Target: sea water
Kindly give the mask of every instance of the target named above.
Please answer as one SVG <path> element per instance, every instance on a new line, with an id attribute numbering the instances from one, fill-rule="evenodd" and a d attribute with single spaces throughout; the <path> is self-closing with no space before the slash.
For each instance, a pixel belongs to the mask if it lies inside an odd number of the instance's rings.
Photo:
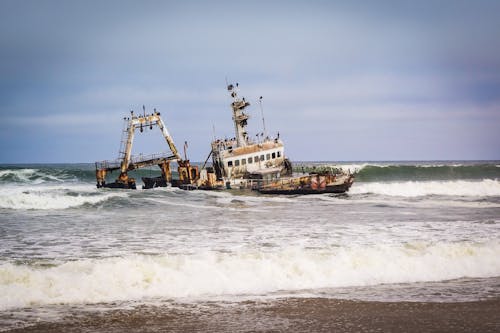
<path id="1" fill-rule="evenodd" d="M 252 299 L 293 297 L 323 297 L 361 300 L 458 302 L 500 297 L 500 161 L 464 162 L 452 162 L 300 163 L 307 168 L 326 166 L 339 166 L 358 174 L 350 192 L 342 195 L 272 196 L 243 191 L 185 191 L 174 188 L 158 188 L 151 190 L 96 189 L 93 165 L 0 165 L 0 327 L 6 329 L 30 324 L 35 320 L 57 320 L 69 311 L 107 310 L 123 307 L 171 302 L 238 301 Z M 159 175 L 159 170 L 141 170 L 134 177 Z"/>

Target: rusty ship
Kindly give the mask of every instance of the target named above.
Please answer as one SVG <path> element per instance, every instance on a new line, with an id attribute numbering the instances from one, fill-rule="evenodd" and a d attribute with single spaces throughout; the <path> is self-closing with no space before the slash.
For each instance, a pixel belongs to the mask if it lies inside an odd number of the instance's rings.
<path id="1" fill-rule="evenodd" d="M 294 175 L 291 161 L 285 155 L 285 146 L 278 133 L 274 138 L 267 135 L 260 96 L 259 103 L 261 107 L 263 126 L 263 132 L 253 140 L 247 131 L 248 120 L 250 116 L 244 110 L 251 104 L 238 95 L 238 84 L 228 84 L 227 89 L 232 99 L 231 107 L 235 133 L 235 137 L 231 139 L 214 139 L 211 144 L 212 167 L 207 169 L 207 174 L 213 176 L 200 179 L 201 188 L 211 188 L 220 187 L 222 182 L 226 188 L 252 189 L 265 194 L 307 194 L 330 193 L 343 193 L 348 191 L 354 180 L 354 175 L 346 173 L 339 169 L 324 170 L 306 175 Z"/>
<path id="2" fill-rule="evenodd" d="M 136 115 L 132 110 L 129 118 L 125 117 L 120 151 L 118 159 L 95 162 L 97 188 L 113 188 L 136 189 L 136 181 L 128 173 L 134 170 L 157 165 L 162 173 L 156 177 L 142 177 L 143 189 L 158 187 L 173 186 L 188 190 L 198 189 L 203 190 L 243 189 L 258 191 L 263 194 L 302 194 L 343 193 L 349 190 L 354 180 L 354 175 L 338 169 L 323 170 L 300 175 L 294 174 L 292 164 L 285 154 L 285 146 L 279 135 L 272 137 L 267 134 L 262 107 L 262 96 L 259 100 L 262 115 L 263 131 L 253 139 L 247 132 L 249 116 L 245 109 L 251 104 L 238 94 L 238 84 L 228 84 L 227 89 L 232 100 L 231 107 L 235 134 L 233 138 L 218 139 L 214 137 L 208 157 L 200 170 L 198 166 L 191 165 L 186 153 L 186 143 L 184 147 L 184 158 L 182 158 L 159 112 L 155 108 L 153 113 L 147 115 L 143 105 L 143 115 Z M 132 146 L 136 130 L 142 131 L 159 127 L 170 152 L 144 156 L 131 156 Z M 106 182 L 107 175 L 117 170 L 119 174 L 114 182 Z M 174 179 L 172 175 L 171 161 L 176 163 L 178 178 Z M 212 164 L 206 165 L 211 156 Z"/>

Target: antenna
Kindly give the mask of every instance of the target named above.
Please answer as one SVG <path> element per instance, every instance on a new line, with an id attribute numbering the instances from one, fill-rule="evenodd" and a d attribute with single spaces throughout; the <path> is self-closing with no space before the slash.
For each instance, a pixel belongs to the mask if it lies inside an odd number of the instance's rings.
<path id="1" fill-rule="evenodd" d="M 266 138 L 267 138 L 267 133 L 265 123 L 264 112 L 263 114 L 262 99 L 264 97 L 260 96 L 259 100 L 259 104 L 261 112 L 263 127 L 263 133 Z"/>
<path id="2" fill-rule="evenodd" d="M 215 126 L 216 125 L 212 124 L 213 134 L 213 141 L 217 140 L 216 139 L 216 135 Z"/>

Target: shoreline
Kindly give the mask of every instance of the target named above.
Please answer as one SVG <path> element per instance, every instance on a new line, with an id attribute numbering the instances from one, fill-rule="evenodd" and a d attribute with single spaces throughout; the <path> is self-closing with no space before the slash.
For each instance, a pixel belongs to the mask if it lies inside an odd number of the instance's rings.
<path id="1" fill-rule="evenodd" d="M 40 322 L 28 327 L 10 329 L 2 332 L 22 333 L 39 332 L 157 332 L 161 331 L 178 332 L 368 332 L 500 332 L 500 298 L 478 301 L 450 303 L 430 302 L 391 302 L 359 301 L 323 298 L 286 298 L 271 301 L 245 301 L 232 303 L 210 302 L 153 306 L 143 305 L 130 309 L 119 309 L 97 312 L 87 312 L 69 313 L 61 321 L 51 322 Z"/>

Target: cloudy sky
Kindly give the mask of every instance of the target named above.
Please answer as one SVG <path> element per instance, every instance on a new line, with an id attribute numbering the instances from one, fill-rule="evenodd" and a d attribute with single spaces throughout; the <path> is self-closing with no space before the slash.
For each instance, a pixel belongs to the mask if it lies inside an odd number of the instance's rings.
<path id="1" fill-rule="evenodd" d="M 226 81 L 239 83 L 241 94 L 252 103 L 250 132 L 256 133 L 262 130 L 258 97 L 262 96 L 267 129 L 272 134 L 279 132 L 286 145 L 286 154 L 293 160 L 401 160 L 500 159 L 500 1 L 121 1 L 23 1 L 0 0 L 0 163 L 59 162 L 89 162 L 117 157 L 124 117 L 132 110 L 140 111 L 144 104 L 149 112 L 154 108 L 160 111 L 179 149 L 188 140 L 190 160 L 203 161 L 209 151 L 214 127 L 217 137 L 234 137 Z M 153 153 L 168 149 L 157 129 L 137 135 L 134 152 Z"/>

